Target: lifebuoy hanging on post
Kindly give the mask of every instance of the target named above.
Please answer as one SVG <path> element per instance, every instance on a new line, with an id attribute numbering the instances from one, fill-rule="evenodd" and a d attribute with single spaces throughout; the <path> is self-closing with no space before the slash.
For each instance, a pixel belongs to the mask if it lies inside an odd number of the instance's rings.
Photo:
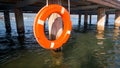
<path id="1" fill-rule="evenodd" d="M 59 5 L 55 4 L 51 4 L 53 5 L 49 5 L 44 7 L 40 10 L 36 16 L 35 21 L 34 19 L 34 24 L 33 28 L 35 37 L 38 43 L 44 48 L 49 49 L 53 49 L 60 48 L 68 39 L 70 35 L 72 28 L 72 24 L 70 20 L 70 15 L 68 11 L 63 7 Z M 64 28 L 62 33 L 60 37 L 59 37 L 55 40 L 51 41 L 53 40 L 48 40 L 45 35 L 44 30 L 44 26 L 45 20 L 53 13 L 58 13 L 62 18 L 64 27 L 62 28 Z"/>

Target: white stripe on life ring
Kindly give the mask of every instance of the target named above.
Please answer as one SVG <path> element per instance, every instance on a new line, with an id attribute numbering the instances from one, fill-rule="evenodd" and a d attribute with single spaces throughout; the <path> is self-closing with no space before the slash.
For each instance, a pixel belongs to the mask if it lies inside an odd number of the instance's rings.
<path id="1" fill-rule="evenodd" d="M 67 34 L 71 34 L 71 31 L 69 30 L 68 29 Z"/>
<path id="2" fill-rule="evenodd" d="M 38 20 L 38 24 L 43 25 L 44 25 L 44 21 L 40 19 Z"/>
<path id="3" fill-rule="evenodd" d="M 61 14 L 64 14 L 65 9 L 62 7 L 61 12 Z"/>
<path id="4" fill-rule="evenodd" d="M 50 48 L 54 48 L 54 42 L 51 42 Z"/>

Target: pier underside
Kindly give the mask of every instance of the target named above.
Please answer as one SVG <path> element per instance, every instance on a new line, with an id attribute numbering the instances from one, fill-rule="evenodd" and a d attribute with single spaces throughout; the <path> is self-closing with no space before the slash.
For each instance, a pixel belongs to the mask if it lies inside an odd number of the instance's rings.
<path id="1" fill-rule="evenodd" d="M 120 8 L 120 1 L 116 0 L 70 0 L 70 6 L 71 14 L 80 14 L 78 13 L 85 14 L 85 13 L 92 14 L 97 14 L 97 9 L 101 7 L 104 7 L 105 8 L 107 13 L 114 13 L 115 10 L 119 10 Z M 14 9 L 18 8 L 22 8 L 23 12 L 38 12 L 42 7 L 46 5 L 46 0 L 0 0 L 0 11 L 9 10 L 13 12 Z M 67 8 L 68 8 L 68 0 L 61 0 L 61 5 Z M 55 4 L 55 1 L 54 2 Z"/>

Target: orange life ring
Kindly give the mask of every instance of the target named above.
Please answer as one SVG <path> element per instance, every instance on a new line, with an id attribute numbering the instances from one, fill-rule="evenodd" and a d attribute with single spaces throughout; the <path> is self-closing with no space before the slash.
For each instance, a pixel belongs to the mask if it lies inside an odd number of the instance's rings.
<path id="1" fill-rule="evenodd" d="M 53 5 L 49 5 L 44 7 L 40 10 L 36 16 L 36 19 L 35 17 L 33 28 L 35 37 L 37 41 L 43 48 L 50 49 L 55 49 L 61 47 L 68 39 L 70 35 L 72 28 L 72 24 L 70 20 L 70 15 L 68 11 L 63 7 L 59 5 L 55 4 L 51 4 Z M 63 26 L 63 31 L 61 35 L 58 39 L 51 41 L 53 40 L 48 40 L 45 35 L 44 30 L 44 24 L 45 20 L 53 13 L 57 13 L 62 17 L 64 28 Z"/>

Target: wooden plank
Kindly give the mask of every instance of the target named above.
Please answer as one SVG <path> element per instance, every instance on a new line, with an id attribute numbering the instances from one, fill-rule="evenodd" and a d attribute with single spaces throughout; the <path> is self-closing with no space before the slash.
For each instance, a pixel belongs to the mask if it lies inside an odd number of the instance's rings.
<path id="1" fill-rule="evenodd" d="M 46 3 L 45 2 L 45 0 L 23 0 L 25 1 L 21 1 L 17 3 L 16 3 L 15 7 L 23 7 L 34 4 L 38 2 Z"/>
<path id="2" fill-rule="evenodd" d="M 109 0 L 105 0 L 103 1 L 108 2 L 112 4 L 120 7 L 120 3 L 117 2 L 112 0 L 111 1 Z"/>
<path id="3" fill-rule="evenodd" d="M 90 5 L 88 6 L 82 6 L 74 8 L 71 8 L 71 10 L 85 10 L 94 9 L 100 7 L 99 5 Z"/>
<path id="4" fill-rule="evenodd" d="M 117 5 L 114 5 L 115 0 L 114 2 L 113 2 L 110 0 L 107 2 L 104 0 L 87 0 L 87 1 L 95 3 L 106 6 L 118 9 L 120 9 L 120 4 L 118 3 Z M 111 1 L 113 3 L 110 3 L 110 2 Z M 119 4 L 119 7 L 118 5 Z"/>

